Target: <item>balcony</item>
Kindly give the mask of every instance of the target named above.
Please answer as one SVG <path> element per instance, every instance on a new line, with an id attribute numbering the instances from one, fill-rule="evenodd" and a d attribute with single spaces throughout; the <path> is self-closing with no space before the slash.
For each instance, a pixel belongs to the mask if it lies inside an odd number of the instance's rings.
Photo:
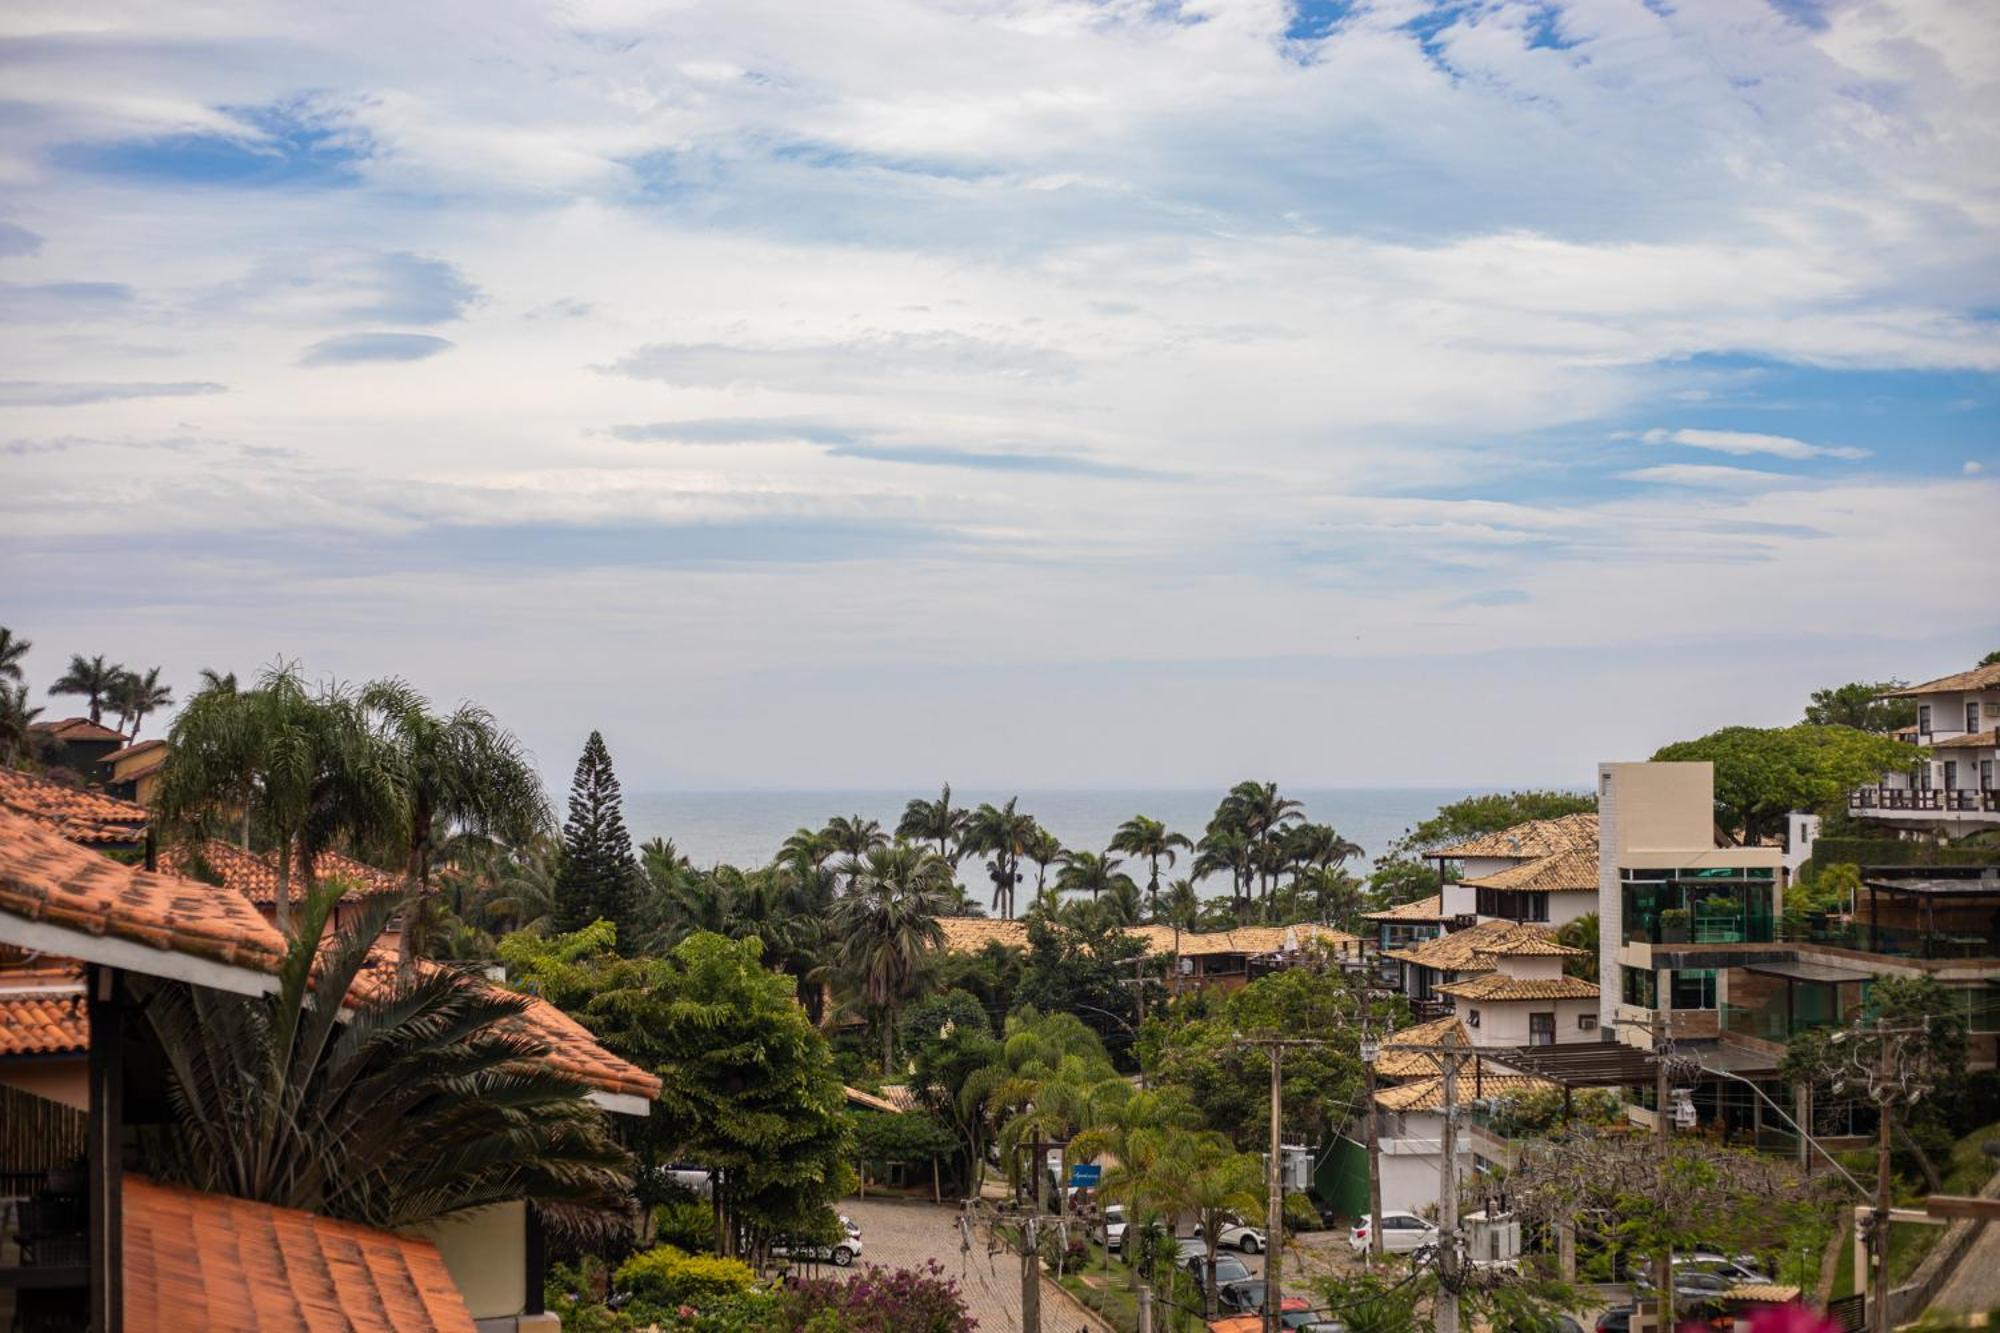
<path id="1" fill-rule="evenodd" d="M 1850 813 L 1863 815 L 1872 813 L 1949 814 L 2000 814 L 2000 791 L 1964 789 L 1861 788 L 1849 793 L 1848 808 Z"/>

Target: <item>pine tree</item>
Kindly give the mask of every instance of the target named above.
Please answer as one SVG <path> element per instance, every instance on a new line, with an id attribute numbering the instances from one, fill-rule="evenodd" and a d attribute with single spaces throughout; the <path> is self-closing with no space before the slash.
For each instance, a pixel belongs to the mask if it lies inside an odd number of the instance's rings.
<path id="1" fill-rule="evenodd" d="M 564 834 L 564 854 L 554 887 L 558 930 L 573 931 L 602 918 L 617 927 L 619 945 L 628 951 L 636 946 L 635 914 L 639 893 L 639 870 L 623 818 L 620 787 L 601 733 L 592 731 L 574 773 Z"/>

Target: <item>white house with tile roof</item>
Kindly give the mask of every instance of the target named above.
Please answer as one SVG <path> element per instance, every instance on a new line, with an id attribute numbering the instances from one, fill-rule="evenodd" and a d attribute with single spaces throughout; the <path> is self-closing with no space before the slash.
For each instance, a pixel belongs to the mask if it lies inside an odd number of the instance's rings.
<path id="1" fill-rule="evenodd" d="M 1425 857 L 1440 863 L 1440 908 L 1448 919 L 1504 920 L 1559 925 L 1597 910 L 1598 819 L 1594 813 L 1582 813 L 1528 822 L 1428 852 Z M 1442 882 L 1445 862 L 1458 862 L 1461 876 L 1455 884 Z"/>
<path id="2" fill-rule="evenodd" d="M 1885 775 L 1881 782 L 1849 793 L 1849 815 L 1906 830 L 1923 830 L 1960 836 L 2000 826 L 2000 662 L 1903 688 L 1883 697 L 1913 700 L 1917 711 L 1915 726 L 1896 733 L 1899 738 L 1929 749 L 1928 760 L 1913 755 L 1908 771 Z"/>

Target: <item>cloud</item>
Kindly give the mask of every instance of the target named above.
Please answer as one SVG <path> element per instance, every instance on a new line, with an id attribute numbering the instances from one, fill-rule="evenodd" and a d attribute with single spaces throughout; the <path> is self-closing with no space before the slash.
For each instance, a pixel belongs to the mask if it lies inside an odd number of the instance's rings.
<path id="1" fill-rule="evenodd" d="M 1130 479 L 1159 478 L 1166 475 L 1156 470 L 1104 461 L 1084 454 L 1022 447 L 975 447 L 967 445 L 903 442 L 876 432 L 860 432 L 826 423 L 796 418 L 743 418 L 735 419 L 703 419 L 614 426 L 609 434 L 626 443 L 664 442 L 692 445 L 754 444 L 806 444 L 819 448 L 826 457 L 929 467 L 957 468 L 980 471 Z"/>
<path id="2" fill-rule="evenodd" d="M 1869 457 L 1869 451 L 1854 446 L 1823 446 L 1784 436 L 1728 430 L 1655 428 L 1645 432 L 1642 438 L 1650 444 L 1673 444 L 1741 456 L 1761 454 L 1796 460 L 1824 457 L 1852 460 Z"/>
<path id="3" fill-rule="evenodd" d="M 1022 383 L 1067 378 L 1075 369 L 1074 358 L 1061 350 L 947 330 L 891 331 L 875 330 L 842 341 L 765 345 L 718 343 L 651 344 L 632 351 L 607 368 L 613 374 L 683 386 L 746 384 L 839 392 L 888 381 L 907 381 L 926 376 L 967 377 Z"/>
<path id="4" fill-rule="evenodd" d="M 1965 460 L 1961 472 L 1968 477 L 1980 475 L 1984 470 L 1983 465 L 1975 460 Z"/>
<path id="5" fill-rule="evenodd" d="M 1798 483 L 1801 479 L 1790 475 L 1752 469 L 1714 465 L 1668 464 L 1627 471 L 1618 475 L 1625 480 L 1689 487 L 1767 487 Z"/>
<path id="6" fill-rule="evenodd" d="M 39 252 L 44 239 L 37 234 L 11 222 L 0 220 L 0 257 L 10 257 L 32 255 Z"/>
<path id="7" fill-rule="evenodd" d="M 226 392 L 226 385 L 210 382 L 84 382 L 0 381 L 0 406 L 71 406 L 137 399 L 200 396 Z"/>
<path id="8" fill-rule="evenodd" d="M 121 312 L 131 304 L 134 292 L 125 284 L 105 282 L 65 282 L 41 284 L 0 283 L 0 320 L 13 323 L 53 324 L 99 319 Z"/>
<path id="9" fill-rule="evenodd" d="M 405 362 L 422 360 L 451 349 L 455 344 L 449 340 L 431 335 L 379 332 L 334 335 L 309 346 L 297 364 L 311 367 L 386 362 Z"/>

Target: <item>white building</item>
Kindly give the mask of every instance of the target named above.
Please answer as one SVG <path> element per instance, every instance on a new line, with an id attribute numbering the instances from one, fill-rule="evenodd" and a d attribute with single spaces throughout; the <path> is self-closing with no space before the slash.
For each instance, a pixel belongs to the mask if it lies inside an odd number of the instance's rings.
<path id="1" fill-rule="evenodd" d="M 1896 734 L 1931 751 L 1928 761 L 1913 757 L 1908 771 L 1886 775 L 1879 784 L 1849 793 L 1849 814 L 1902 829 L 1948 833 L 1956 836 L 2000 826 L 2000 662 L 1912 686 L 1884 697 L 1915 700 L 1917 716 L 1914 726 Z"/>
<path id="2" fill-rule="evenodd" d="M 1440 865 L 1440 905 L 1443 916 L 1456 920 L 1501 920 L 1557 926 L 1597 910 L 1598 816 L 1582 812 L 1553 819 L 1531 821 L 1426 853 Z M 1461 875 L 1457 883 L 1443 883 L 1444 862 L 1458 861 Z"/>

